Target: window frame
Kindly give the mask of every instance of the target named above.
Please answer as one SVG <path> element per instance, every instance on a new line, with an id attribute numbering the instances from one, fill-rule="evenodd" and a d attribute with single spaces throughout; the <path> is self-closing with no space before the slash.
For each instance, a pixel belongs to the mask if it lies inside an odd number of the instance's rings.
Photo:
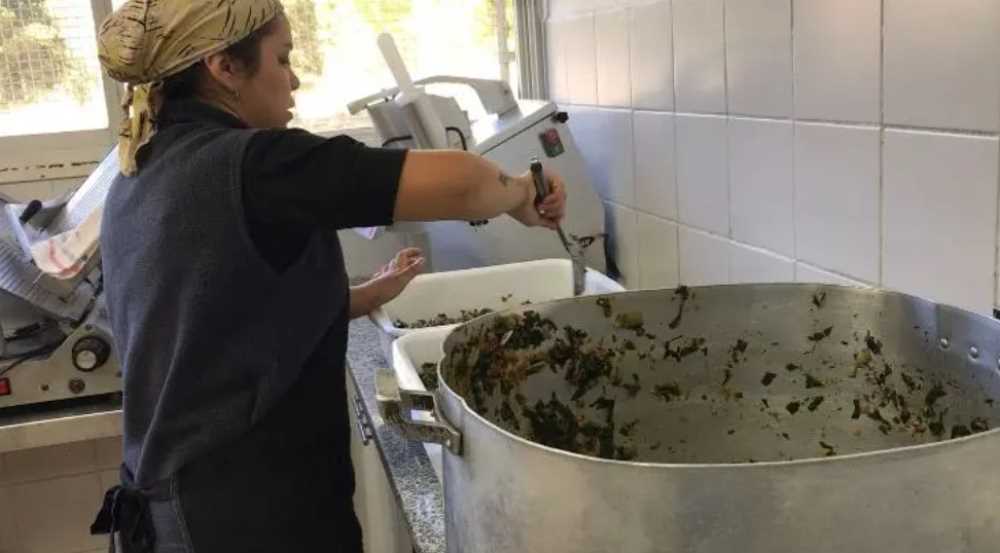
<path id="1" fill-rule="evenodd" d="M 79 178 L 88 176 L 118 140 L 118 134 L 122 118 L 121 102 L 124 95 L 124 86 L 112 79 L 102 70 L 100 74 L 104 92 L 108 126 L 102 129 L 0 137 L 0 186 L 63 179 Z M 305 129 L 327 138 L 341 135 L 346 135 L 372 146 L 380 146 L 374 127 L 370 123 L 364 126 L 334 130 L 319 130 Z M 112 0 L 89 0 L 95 28 L 95 33 L 105 18 L 113 12 Z M 516 44 L 514 52 L 504 49 L 499 50 L 497 62 L 503 75 L 509 74 L 510 64 L 518 54 Z M 503 0 L 495 0 L 499 10 L 503 10 Z M 517 2 L 512 5 L 517 10 Z"/>
<path id="2" fill-rule="evenodd" d="M 108 118 L 108 127 L 100 129 L 4 137 L 0 138 L 0 185 L 87 176 L 105 156 L 117 139 L 119 126 L 122 118 L 120 106 L 124 88 L 101 71 L 101 77 L 105 98 L 105 106 Z M 101 23 L 112 11 L 111 0 L 90 0 L 91 11 L 95 27 L 95 34 Z"/>

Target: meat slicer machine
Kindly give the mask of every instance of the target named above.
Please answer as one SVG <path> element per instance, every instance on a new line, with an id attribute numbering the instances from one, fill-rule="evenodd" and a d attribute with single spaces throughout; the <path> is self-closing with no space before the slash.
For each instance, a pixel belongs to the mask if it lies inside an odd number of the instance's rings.
<path id="1" fill-rule="evenodd" d="M 22 406 L 118 393 L 122 387 L 120 367 L 113 351 L 110 324 L 104 304 L 98 244 L 101 212 L 110 186 L 118 171 L 117 153 L 113 150 L 83 183 L 59 199 L 45 202 L 18 203 L 8 198 L 0 198 L 0 415 Z"/>
<path id="2" fill-rule="evenodd" d="M 557 172 L 566 183 L 568 195 L 566 215 L 561 227 L 582 248 L 586 266 L 606 273 L 604 208 L 587 172 L 567 123 L 568 115 L 551 102 L 538 100 L 517 100 L 506 81 L 440 76 L 413 81 L 389 34 L 378 36 L 378 46 L 398 86 L 380 91 L 350 103 L 347 108 L 352 115 L 366 110 L 384 146 L 426 149 L 462 149 L 477 153 L 495 162 L 509 174 L 518 175 L 528 171 L 531 159 L 538 158 L 546 169 Z M 384 228 L 358 229 L 363 237 L 374 238 L 383 232 L 403 233 L 406 244 L 420 247 L 425 251 L 428 271 L 452 270 L 549 258 L 565 258 L 567 254 L 556 234 L 545 229 L 525 228 L 506 216 L 487 221 L 444 221 L 428 223 L 403 223 Z M 431 94 L 424 90 L 437 85 L 447 85 L 465 92 L 473 91 L 486 115 L 472 122 L 455 97 Z"/>

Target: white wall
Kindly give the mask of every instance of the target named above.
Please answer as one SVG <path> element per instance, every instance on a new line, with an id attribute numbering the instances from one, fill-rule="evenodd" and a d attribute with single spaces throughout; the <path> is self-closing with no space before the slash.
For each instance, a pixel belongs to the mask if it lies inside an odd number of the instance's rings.
<path id="1" fill-rule="evenodd" d="M 653 2 L 630 0 L 551 0 L 549 27 L 550 68 L 553 97 L 571 113 L 570 123 L 606 203 L 618 263 L 628 287 L 791 280 L 858 283 L 898 289 L 988 314 L 997 302 L 997 224 L 1000 111 L 1000 0 L 677 0 Z"/>
<path id="2" fill-rule="evenodd" d="M 107 536 L 90 536 L 89 527 L 100 506 L 104 491 L 118 482 L 118 467 L 121 462 L 121 438 L 108 438 L 12 452 L 0 454 L 0 553 L 95 553 L 107 551 Z"/>

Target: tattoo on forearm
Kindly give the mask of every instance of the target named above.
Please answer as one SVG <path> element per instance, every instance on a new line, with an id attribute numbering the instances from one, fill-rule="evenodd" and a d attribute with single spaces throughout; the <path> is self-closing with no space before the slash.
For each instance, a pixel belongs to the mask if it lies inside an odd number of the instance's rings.
<path id="1" fill-rule="evenodd" d="M 512 178 L 501 171 L 499 174 L 499 181 L 503 186 L 507 187 L 513 179 Z"/>

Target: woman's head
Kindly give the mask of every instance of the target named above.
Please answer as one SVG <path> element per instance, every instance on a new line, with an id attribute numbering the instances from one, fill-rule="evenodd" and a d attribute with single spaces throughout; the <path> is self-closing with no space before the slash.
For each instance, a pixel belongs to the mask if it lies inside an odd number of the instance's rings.
<path id="1" fill-rule="evenodd" d="M 194 97 L 217 105 L 235 114 L 252 127 L 265 128 L 284 128 L 292 118 L 290 109 L 295 106 L 292 94 L 299 86 L 299 81 L 290 64 L 290 54 L 293 47 L 289 22 L 283 14 L 278 14 L 267 23 L 221 52 L 211 54 L 184 71 L 164 80 L 164 93 L 167 101 Z"/>
<path id="2" fill-rule="evenodd" d="M 156 131 L 155 121 L 165 99 L 164 80 L 176 80 L 175 84 L 185 85 L 191 93 L 233 111 L 251 126 L 284 127 L 290 119 L 291 93 L 299 84 L 286 61 L 292 44 L 288 22 L 284 17 L 280 0 L 129 0 L 103 22 L 98 36 L 99 58 L 110 76 L 128 85 L 118 151 L 123 173 L 131 175 L 137 170 L 135 157 Z M 171 86 L 174 93 L 185 89 L 185 86 Z M 186 80 L 175 77 L 187 73 Z"/>

